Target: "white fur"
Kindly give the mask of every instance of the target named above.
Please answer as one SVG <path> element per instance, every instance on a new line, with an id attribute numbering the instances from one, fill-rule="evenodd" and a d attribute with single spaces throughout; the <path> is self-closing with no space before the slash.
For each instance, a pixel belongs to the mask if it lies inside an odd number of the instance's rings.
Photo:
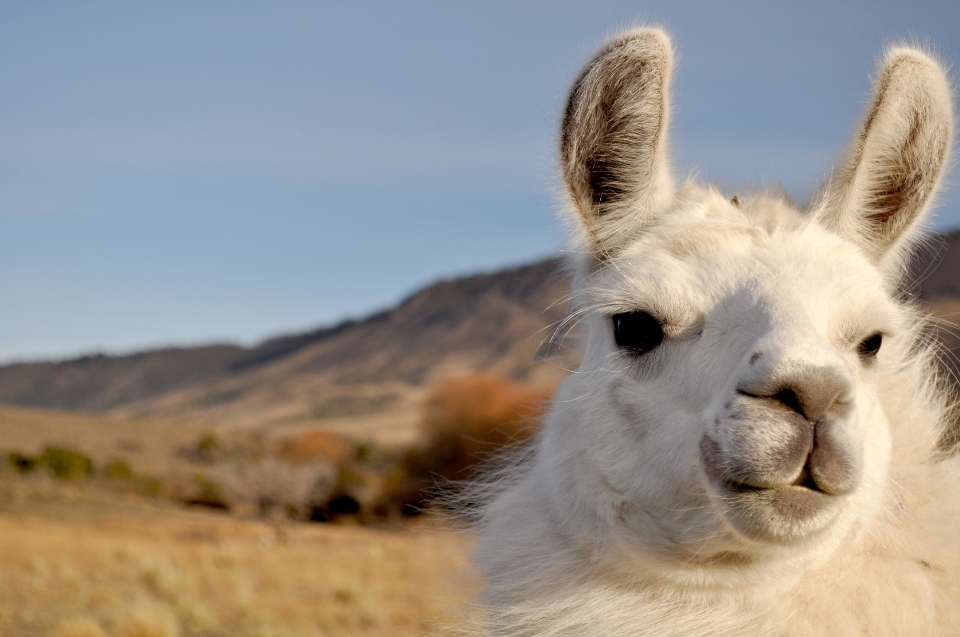
<path id="1" fill-rule="evenodd" d="M 729 200 L 711 187 L 673 183 L 667 161 L 668 89 L 673 56 L 669 37 L 655 28 L 620 34 L 593 59 L 573 89 L 561 140 L 562 165 L 577 229 L 573 288 L 587 336 L 582 364 L 563 384 L 527 459 L 486 484 L 489 498 L 478 517 L 483 533 L 476 561 L 485 579 L 485 631 L 500 635 L 960 635 L 960 460 L 936 447 L 951 416 L 946 395 L 936 379 L 932 347 L 922 337 L 923 318 L 896 295 L 897 279 L 939 181 L 953 131 L 950 88 L 940 64 L 918 50 L 892 48 L 880 66 L 873 105 L 846 161 L 811 211 L 804 213 L 782 197 L 766 194 Z M 709 438 L 725 458 L 773 468 L 788 427 L 746 417 L 756 400 L 737 391 L 769 378 L 805 389 L 829 376 L 844 388 L 830 407 L 840 409 L 833 433 L 859 473 L 855 489 L 787 522 L 764 504 L 738 522 L 737 500 L 712 483 L 702 445 Z M 611 314 L 642 310 L 658 316 L 667 339 L 642 357 L 620 351 L 614 341 Z M 866 364 L 856 352 L 859 342 L 879 330 L 885 337 L 876 360 Z"/>

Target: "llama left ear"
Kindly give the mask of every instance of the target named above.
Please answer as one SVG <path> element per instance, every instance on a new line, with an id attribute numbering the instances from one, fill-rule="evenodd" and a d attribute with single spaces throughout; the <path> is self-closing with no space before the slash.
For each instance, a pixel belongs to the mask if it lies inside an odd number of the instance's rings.
<path id="1" fill-rule="evenodd" d="M 906 254 L 932 201 L 946 163 L 952 139 L 953 120 L 951 88 L 946 73 L 939 63 L 919 50 L 906 47 L 896 47 L 889 50 L 880 66 L 869 111 L 846 158 L 815 208 L 814 213 L 822 223 L 837 233 L 859 244 L 878 265 L 901 268 L 905 262 Z"/>
<path id="2" fill-rule="evenodd" d="M 664 31 L 656 28 L 638 28 L 615 37 L 592 59 L 576 82 L 568 99 L 561 131 L 561 166 L 568 192 L 576 209 L 576 221 L 586 238 L 589 250 L 599 259 L 604 260 L 614 255 L 643 227 L 652 223 L 673 199 L 673 182 L 666 155 L 669 120 L 669 89 L 674 57 L 671 41 Z"/>

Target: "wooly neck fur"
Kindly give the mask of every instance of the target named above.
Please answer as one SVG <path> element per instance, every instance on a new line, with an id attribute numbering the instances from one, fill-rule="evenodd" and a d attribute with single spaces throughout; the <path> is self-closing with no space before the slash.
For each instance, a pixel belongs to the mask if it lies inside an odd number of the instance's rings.
<path id="1" fill-rule="evenodd" d="M 932 363 L 935 354 L 919 313 L 896 292 L 947 161 L 953 125 L 950 85 L 941 64 L 922 51 L 904 46 L 890 48 L 879 65 L 872 102 L 847 156 L 817 200 L 805 211 L 773 193 L 728 198 L 712 187 L 675 183 L 668 162 L 669 90 L 674 58 L 670 38 L 660 29 L 640 28 L 616 36 L 590 61 L 572 89 L 562 125 L 561 162 L 576 243 L 571 261 L 577 320 L 586 326 L 585 352 L 579 370 L 564 381 L 526 460 L 488 480 L 477 563 L 485 579 L 485 631 L 505 635 L 960 635 L 960 459 L 937 448 L 952 411 Z"/>

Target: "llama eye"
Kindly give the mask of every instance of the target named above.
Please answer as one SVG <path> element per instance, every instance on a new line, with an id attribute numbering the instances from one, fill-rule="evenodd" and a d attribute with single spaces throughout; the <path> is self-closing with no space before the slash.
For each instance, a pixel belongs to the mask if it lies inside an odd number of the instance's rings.
<path id="1" fill-rule="evenodd" d="M 658 346 L 664 340 L 664 333 L 662 327 L 655 317 L 646 312 L 637 312 L 619 313 L 612 316 L 615 338 L 617 345 L 635 355 L 645 354 Z"/>
<path id="2" fill-rule="evenodd" d="M 860 343 L 858 347 L 858 352 L 862 359 L 869 360 L 875 358 L 882 344 L 882 333 L 876 333 L 867 338 Z"/>

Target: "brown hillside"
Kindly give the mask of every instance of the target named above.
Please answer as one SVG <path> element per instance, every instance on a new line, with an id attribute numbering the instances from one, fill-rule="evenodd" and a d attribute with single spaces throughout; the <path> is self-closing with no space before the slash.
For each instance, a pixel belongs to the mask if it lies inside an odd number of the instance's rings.
<path id="1" fill-rule="evenodd" d="M 557 366 L 536 365 L 537 353 L 550 331 L 547 327 L 564 316 L 565 306 L 553 304 L 567 292 L 556 259 L 492 273 L 441 281 L 416 292 L 394 308 L 357 321 L 349 321 L 330 328 L 272 339 L 250 349 L 232 346 L 158 350 L 126 356 L 95 356 L 54 363 L 19 364 L 0 367 L 0 403 L 66 409 L 109 410 L 123 415 L 154 416 L 245 426 L 273 424 L 345 423 L 390 409 L 391 418 L 382 423 L 366 420 L 372 427 L 390 427 L 399 420 L 413 422 L 423 389 L 437 378 L 483 370 L 514 378 L 546 383 L 563 373 Z"/>
<path id="2" fill-rule="evenodd" d="M 94 356 L 60 362 L 26 363 L 0 367 L 0 403 L 50 408 L 110 411 L 118 414 L 196 420 L 212 424 L 246 426 L 323 424 L 345 429 L 357 428 L 359 416 L 371 429 L 392 429 L 399 423 L 413 424 L 417 418 L 417 407 L 427 388 L 440 378 L 484 371 L 536 382 L 551 382 L 563 374 L 562 365 L 537 365 L 536 360 L 551 332 L 549 326 L 562 319 L 569 308 L 560 301 L 568 290 L 557 258 L 519 267 L 438 282 L 416 292 L 395 307 L 365 318 L 309 332 L 271 339 L 251 348 L 227 345 L 147 351 L 126 356 Z M 936 236 L 923 250 L 912 270 L 910 288 L 954 323 L 952 299 L 960 298 L 960 231 Z M 946 331 L 941 335 L 951 347 L 960 344 Z"/>

